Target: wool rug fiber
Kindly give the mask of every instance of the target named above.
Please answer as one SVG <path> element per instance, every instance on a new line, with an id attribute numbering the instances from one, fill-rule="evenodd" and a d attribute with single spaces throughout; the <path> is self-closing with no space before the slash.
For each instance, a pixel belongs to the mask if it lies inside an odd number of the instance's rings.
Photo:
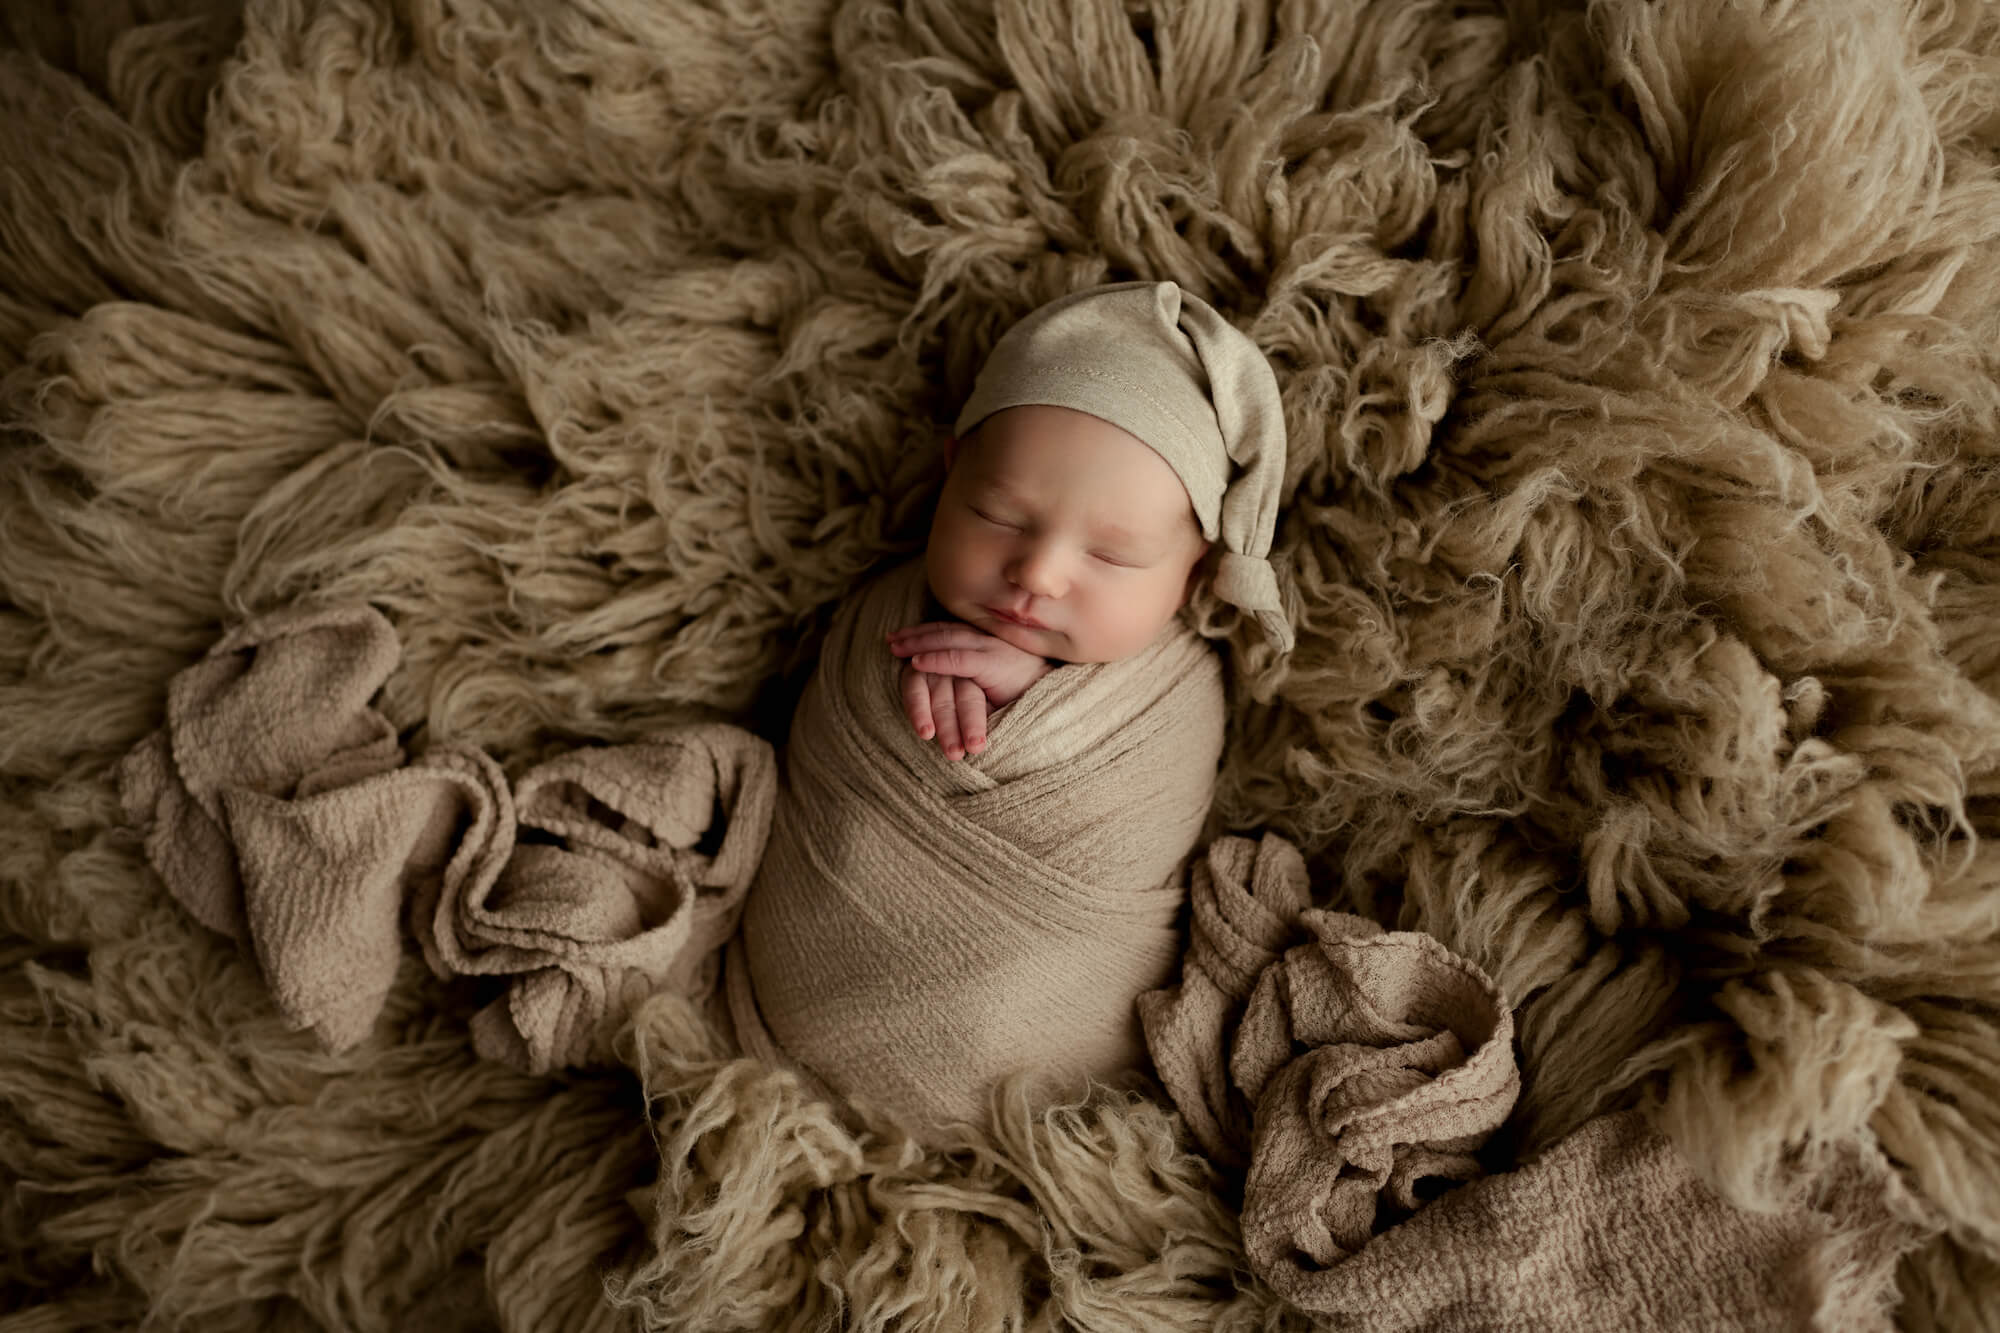
<path id="1" fill-rule="evenodd" d="M 1230 731 L 1213 824 L 1297 841 L 1321 903 L 1432 935 L 1488 972 L 1513 1006 L 1525 1088 L 1494 1152 L 1523 1158 L 1604 1110 L 1644 1107 L 1704 1180 L 1744 1207 L 1769 1206 L 1852 1139 L 1877 1142 L 1941 1230 L 1898 1271 L 1903 1328 L 2000 1329 L 2000 12 L 1969 0 L 1178 0 L 251 0 L 27 1 L 0 18 L 0 1315 L 0 1329 L 1280 1328 L 1303 1322 L 1245 1273 L 1232 1176 L 1206 1165 L 1161 1099 L 1113 1092 L 1036 1116 L 1002 1098 L 991 1134 L 944 1150 L 846 1125 L 787 1076 L 735 1058 L 696 1007 L 665 996 L 638 1011 L 612 1068 L 533 1078 L 475 1057 L 467 1020 L 489 996 L 430 980 L 412 947 L 369 1039 L 337 1058 L 277 1018 L 253 961 L 169 901 L 117 811 L 115 763 L 163 717 L 165 682 L 235 623 L 281 606 L 366 599 L 391 618 L 404 653 L 378 704 L 412 747 L 445 738 L 485 747 L 515 775 L 549 753 L 699 719 L 735 720 L 777 740 L 840 595 L 921 546 L 949 421 L 1000 330 L 1040 302 L 1099 281 L 1172 278 L 1240 323 L 1278 370 L 1292 445 L 1274 557 L 1299 641 L 1285 659 L 1212 597 L 1194 611 L 1229 654 Z"/>

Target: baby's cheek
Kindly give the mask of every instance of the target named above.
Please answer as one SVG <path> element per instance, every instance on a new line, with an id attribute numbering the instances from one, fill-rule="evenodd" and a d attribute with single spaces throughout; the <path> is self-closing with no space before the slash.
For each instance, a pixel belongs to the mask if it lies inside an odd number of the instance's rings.
<path id="1" fill-rule="evenodd" d="M 962 545 L 948 529 L 933 532 L 932 538 L 926 549 L 925 558 L 933 594 L 943 601 L 950 600 L 954 590 L 963 582 L 963 564 Z"/>
<path id="2" fill-rule="evenodd" d="M 1178 611 L 1180 584 L 1176 579 L 1150 579 L 1143 593 L 1127 599 L 1122 635 L 1126 655 L 1138 652 L 1154 639 Z"/>
<path id="3" fill-rule="evenodd" d="M 934 536 L 933 541 L 936 557 L 950 577 L 961 582 L 971 576 L 982 560 L 981 544 L 964 531 L 960 525 L 952 524 Z"/>

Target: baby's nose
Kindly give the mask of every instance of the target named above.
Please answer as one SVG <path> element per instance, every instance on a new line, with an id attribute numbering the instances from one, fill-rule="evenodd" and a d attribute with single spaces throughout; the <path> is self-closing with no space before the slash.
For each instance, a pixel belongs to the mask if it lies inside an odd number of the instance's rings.
<path id="1" fill-rule="evenodd" d="M 1037 548 L 1018 556 L 1008 571 L 1008 578 L 1018 587 L 1036 597 L 1059 598 L 1066 592 L 1067 580 L 1061 567 L 1060 559 L 1053 553 Z"/>

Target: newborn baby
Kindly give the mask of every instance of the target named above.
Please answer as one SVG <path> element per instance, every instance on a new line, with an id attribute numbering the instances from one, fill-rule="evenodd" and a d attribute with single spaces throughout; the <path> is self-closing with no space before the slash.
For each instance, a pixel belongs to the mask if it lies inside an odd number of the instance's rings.
<path id="1" fill-rule="evenodd" d="M 795 716 L 773 830 L 725 970 L 730 1013 L 745 1051 L 796 1070 L 825 1095 L 867 1102 L 920 1134 L 982 1118 L 999 1081 L 1025 1072 L 1050 1097 L 1131 1068 L 1143 1057 L 1133 1001 L 1168 978 L 1178 958 L 1181 869 L 1205 822 L 1223 738 L 1223 690 L 1217 654 L 1177 616 L 1216 541 L 1215 589 L 1290 646 L 1267 553 L 1284 459 L 1277 385 L 1261 352 L 1210 308 L 1170 283 L 1127 283 L 1080 292 L 1037 310 L 1000 339 L 961 413 L 925 558 L 890 571 L 843 603 Z"/>

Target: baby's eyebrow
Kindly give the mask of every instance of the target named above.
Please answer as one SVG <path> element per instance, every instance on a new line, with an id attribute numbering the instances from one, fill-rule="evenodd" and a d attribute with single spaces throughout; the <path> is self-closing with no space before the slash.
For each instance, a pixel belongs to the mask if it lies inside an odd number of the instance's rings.
<path id="1" fill-rule="evenodd" d="M 1137 533 L 1113 521 L 1092 525 L 1092 535 L 1108 543 L 1124 545 L 1135 545 L 1142 544 L 1149 540 L 1149 534 Z"/>
<path id="2" fill-rule="evenodd" d="M 974 482 L 973 490 L 976 498 L 1005 500 L 1017 503 L 1025 503 L 1024 497 L 1005 482 L 988 478 L 981 478 Z"/>
<path id="3" fill-rule="evenodd" d="M 1105 519 L 1093 524 L 1091 528 L 1093 536 L 1103 541 L 1135 547 L 1150 551 L 1157 549 L 1171 538 L 1171 524 L 1164 524 L 1155 519 L 1139 527 L 1129 526 L 1114 519 Z"/>

